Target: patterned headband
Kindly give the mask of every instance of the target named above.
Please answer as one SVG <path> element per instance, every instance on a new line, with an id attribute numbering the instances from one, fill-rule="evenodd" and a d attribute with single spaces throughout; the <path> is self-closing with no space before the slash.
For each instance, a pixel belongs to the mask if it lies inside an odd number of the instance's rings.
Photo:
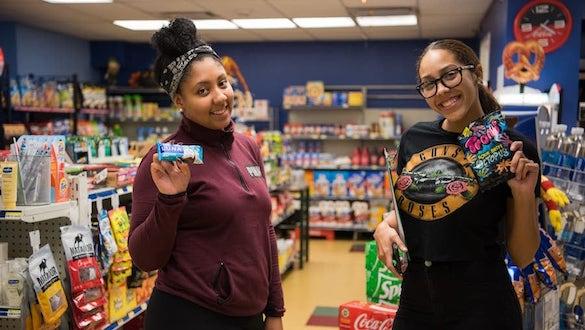
<path id="1" fill-rule="evenodd" d="M 184 74 L 184 72 L 190 62 L 200 54 L 209 54 L 219 59 L 220 59 L 217 53 L 208 45 L 202 45 L 190 50 L 184 54 L 178 57 L 165 68 L 161 76 L 161 87 L 172 97 L 176 93 L 180 81 Z"/>

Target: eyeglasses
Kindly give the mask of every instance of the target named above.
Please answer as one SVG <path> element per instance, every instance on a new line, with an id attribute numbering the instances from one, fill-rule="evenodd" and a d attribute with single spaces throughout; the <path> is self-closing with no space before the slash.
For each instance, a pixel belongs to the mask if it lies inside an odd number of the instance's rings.
<path id="1" fill-rule="evenodd" d="M 451 70 L 443 74 L 437 79 L 432 80 L 423 82 L 417 85 L 416 88 L 419 93 L 423 98 L 427 99 L 432 97 L 436 95 L 438 88 L 438 84 L 439 80 L 446 87 L 450 89 L 456 87 L 461 84 L 462 80 L 462 70 L 474 69 L 476 67 L 473 65 L 466 65 Z"/>

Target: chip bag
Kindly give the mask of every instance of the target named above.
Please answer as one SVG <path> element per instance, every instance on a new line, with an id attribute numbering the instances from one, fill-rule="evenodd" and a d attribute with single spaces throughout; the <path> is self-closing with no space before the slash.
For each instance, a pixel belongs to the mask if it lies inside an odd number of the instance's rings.
<path id="1" fill-rule="evenodd" d="M 469 124 L 458 137 L 458 141 L 464 150 L 465 155 L 471 162 L 471 167 L 476 176 L 482 191 L 488 190 L 506 181 L 514 176 L 510 169 L 510 165 L 513 154 L 510 149 L 511 141 L 507 133 L 507 125 L 501 113 L 497 111 L 489 114 L 480 119 Z"/>
<path id="2" fill-rule="evenodd" d="M 113 235 L 107 211 L 102 209 L 99 214 L 99 218 L 98 220 L 99 224 L 100 236 L 102 244 L 103 257 L 104 265 L 103 265 L 106 269 L 110 267 L 112 262 L 112 258 L 117 251 L 118 251 L 118 247 Z"/>
<path id="3" fill-rule="evenodd" d="M 124 251 L 128 249 L 128 239 L 130 224 L 129 218 L 125 207 L 120 207 L 109 211 L 109 216 L 110 222 L 119 251 Z"/>
<path id="4" fill-rule="evenodd" d="M 66 311 L 68 306 L 66 298 L 55 261 L 49 245 L 45 245 L 36 252 L 32 254 L 29 260 L 29 273 L 32 280 L 33 284 L 45 323 L 54 324 L 58 322 L 61 317 Z"/>

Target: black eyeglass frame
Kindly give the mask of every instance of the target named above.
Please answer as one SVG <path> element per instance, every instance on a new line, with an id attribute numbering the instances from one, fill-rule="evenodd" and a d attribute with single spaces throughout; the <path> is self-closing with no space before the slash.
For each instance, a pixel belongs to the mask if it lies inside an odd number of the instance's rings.
<path id="1" fill-rule="evenodd" d="M 465 70 L 470 70 L 475 69 L 475 65 L 470 64 L 468 65 L 464 65 L 448 71 L 442 74 L 439 78 L 432 80 L 419 83 L 416 87 L 416 89 L 421 96 L 425 99 L 428 99 L 436 95 L 438 90 L 438 82 L 440 81 L 446 87 L 450 89 L 459 86 L 463 80 L 462 71 Z M 458 71 L 460 79 L 458 83 L 452 86 L 450 86 L 443 81 L 444 77 L 449 74 L 454 72 L 454 71 Z M 434 87 L 434 92 L 431 96 L 427 96 L 423 95 L 422 86 L 429 83 L 433 83 L 435 88 Z"/>

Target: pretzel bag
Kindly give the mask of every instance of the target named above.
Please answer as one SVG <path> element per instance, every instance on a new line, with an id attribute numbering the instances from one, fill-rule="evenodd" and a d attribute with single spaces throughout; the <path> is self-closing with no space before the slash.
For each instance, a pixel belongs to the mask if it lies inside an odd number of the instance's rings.
<path id="1" fill-rule="evenodd" d="M 510 169 L 510 165 L 513 154 L 510 148 L 511 143 L 507 131 L 507 125 L 501 113 L 497 111 L 489 114 L 480 119 L 470 123 L 458 137 L 458 142 L 464 150 L 465 155 L 471 162 L 471 167 L 476 176 L 481 190 L 486 191 L 506 181 L 514 176 Z"/>

